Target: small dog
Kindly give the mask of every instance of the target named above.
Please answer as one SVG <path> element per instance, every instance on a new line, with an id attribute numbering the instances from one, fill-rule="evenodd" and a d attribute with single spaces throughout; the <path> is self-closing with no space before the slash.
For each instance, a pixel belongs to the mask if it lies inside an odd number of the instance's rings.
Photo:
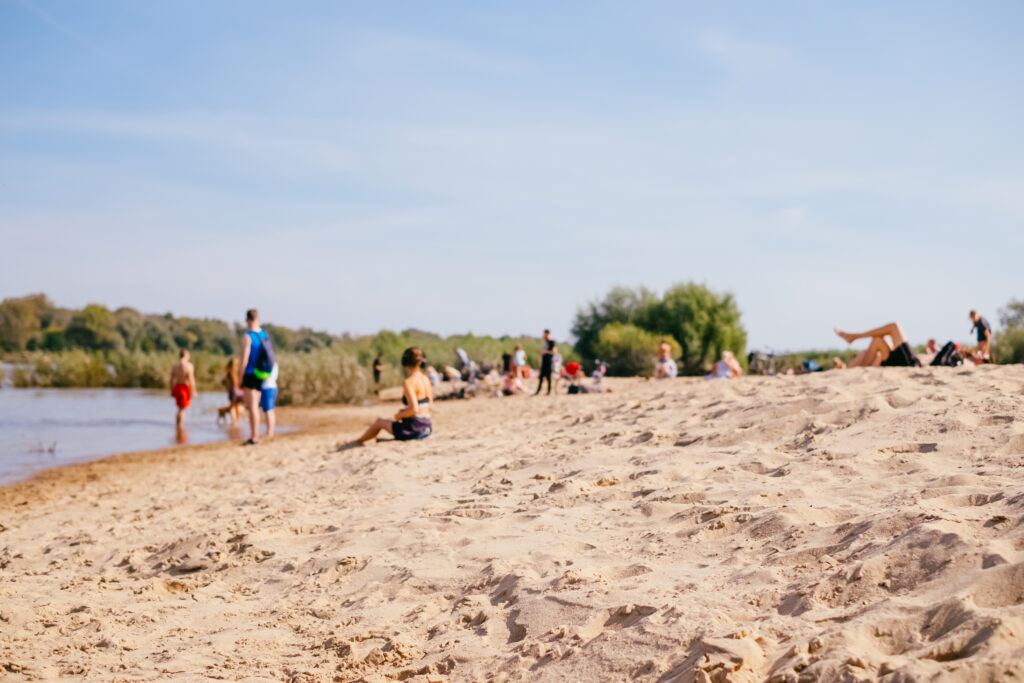
<path id="1" fill-rule="evenodd" d="M 231 405 L 217 408 L 217 416 L 216 423 L 219 425 L 226 421 L 230 417 Z M 239 402 L 239 414 L 241 417 L 242 411 L 247 413 L 247 409 L 243 403 Z"/>

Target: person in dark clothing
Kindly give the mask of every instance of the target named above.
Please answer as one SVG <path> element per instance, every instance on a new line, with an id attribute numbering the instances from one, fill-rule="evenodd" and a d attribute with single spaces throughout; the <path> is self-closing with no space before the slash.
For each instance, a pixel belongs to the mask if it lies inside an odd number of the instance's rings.
<path id="1" fill-rule="evenodd" d="M 512 360 L 512 354 L 506 351 L 502 355 L 502 374 L 506 375 L 510 372 L 511 368 Z"/>
<path id="2" fill-rule="evenodd" d="M 848 343 L 867 337 L 871 340 L 867 349 L 856 356 L 849 362 L 848 367 L 889 367 L 900 366 L 909 367 L 921 365 L 909 345 L 902 329 L 897 323 L 892 323 L 863 333 L 848 333 L 835 328 L 834 332 Z"/>
<path id="3" fill-rule="evenodd" d="M 984 317 L 980 316 L 977 310 L 970 310 L 969 317 L 973 324 L 972 332 L 977 332 L 978 352 L 983 362 L 990 362 L 990 351 L 992 335 L 992 330 L 990 324 Z"/>
<path id="4" fill-rule="evenodd" d="M 375 394 L 379 394 L 381 379 L 382 368 L 383 368 L 382 354 L 378 353 L 373 363 L 373 368 L 374 388 Z"/>
<path id="5" fill-rule="evenodd" d="M 553 355 L 555 351 L 555 343 L 551 337 L 550 331 L 545 329 L 543 333 L 543 340 L 544 344 L 541 359 L 541 364 L 538 387 L 534 395 L 539 395 L 546 377 L 548 384 L 547 395 L 551 393 L 552 366 Z"/>

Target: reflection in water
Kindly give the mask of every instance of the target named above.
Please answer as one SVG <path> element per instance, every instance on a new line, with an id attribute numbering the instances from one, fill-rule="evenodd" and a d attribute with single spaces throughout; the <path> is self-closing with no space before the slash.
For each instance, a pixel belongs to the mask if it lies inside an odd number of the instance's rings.
<path id="1" fill-rule="evenodd" d="M 217 421 L 218 408 L 224 401 L 223 393 L 200 393 L 194 397 L 181 432 L 175 429 L 176 404 L 165 392 L 136 389 L 24 389 L 2 388 L 0 392 L 0 483 L 11 481 L 48 467 L 105 456 L 110 454 L 155 449 L 184 444 L 197 444 L 242 438 L 241 429 L 230 427 L 229 420 L 219 425 Z"/>

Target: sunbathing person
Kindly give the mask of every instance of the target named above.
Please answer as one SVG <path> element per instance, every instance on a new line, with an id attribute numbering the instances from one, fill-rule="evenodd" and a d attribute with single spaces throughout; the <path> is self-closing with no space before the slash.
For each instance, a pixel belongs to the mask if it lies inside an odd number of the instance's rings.
<path id="1" fill-rule="evenodd" d="M 715 363 L 711 373 L 705 376 L 705 379 L 714 379 L 718 378 L 725 379 L 739 378 L 742 374 L 742 369 L 737 360 L 733 352 L 724 349 L 721 354 L 721 359 Z"/>
<path id="2" fill-rule="evenodd" d="M 355 441 L 347 444 L 342 448 L 365 444 L 383 431 L 389 433 L 398 441 L 425 439 L 432 433 L 431 411 L 433 400 L 432 386 L 426 375 L 421 370 L 424 359 L 423 351 L 417 347 L 409 347 L 402 354 L 402 365 L 407 377 L 403 384 L 403 408 L 396 413 L 393 420 L 386 418 L 379 418 Z"/>
<path id="3" fill-rule="evenodd" d="M 848 367 L 909 367 L 920 366 L 920 362 L 913 353 L 902 329 L 896 322 L 862 333 L 848 333 L 835 328 L 834 332 L 848 343 L 867 338 L 871 340 L 867 349 L 856 356 L 848 363 Z"/>

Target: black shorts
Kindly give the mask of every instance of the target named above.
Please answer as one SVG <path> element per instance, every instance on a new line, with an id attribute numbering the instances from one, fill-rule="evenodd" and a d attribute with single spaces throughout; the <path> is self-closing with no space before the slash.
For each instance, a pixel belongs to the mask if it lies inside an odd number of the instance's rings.
<path id="1" fill-rule="evenodd" d="M 401 441 L 418 440 L 426 438 L 432 434 L 432 423 L 430 417 L 420 416 L 415 416 L 410 418 L 405 418 L 399 421 L 392 422 L 392 434 L 396 440 Z"/>
<path id="2" fill-rule="evenodd" d="M 242 387 L 258 391 L 262 389 L 262 381 L 254 374 L 244 374 L 242 378 Z"/>
<path id="3" fill-rule="evenodd" d="M 880 365 L 884 367 L 911 367 L 920 366 L 920 362 L 912 351 L 907 342 L 903 342 L 892 350 L 891 354 Z"/>

